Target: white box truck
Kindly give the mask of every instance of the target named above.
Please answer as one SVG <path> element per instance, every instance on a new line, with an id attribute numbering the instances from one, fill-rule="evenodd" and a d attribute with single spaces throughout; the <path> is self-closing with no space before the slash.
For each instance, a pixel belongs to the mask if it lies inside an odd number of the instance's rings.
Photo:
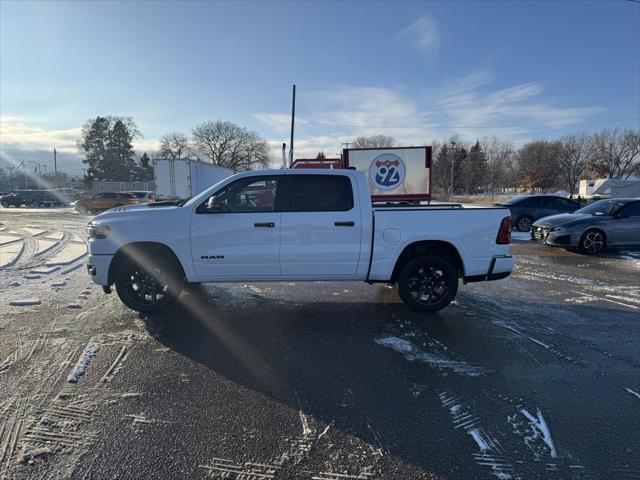
<path id="1" fill-rule="evenodd" d="M 200 161 L 189 159 L 156 159 L 153 164 L 156 199 L 161 200 L 182 200 L 192 198 L 206 189 L 233 174 L 232 170 Z"/>

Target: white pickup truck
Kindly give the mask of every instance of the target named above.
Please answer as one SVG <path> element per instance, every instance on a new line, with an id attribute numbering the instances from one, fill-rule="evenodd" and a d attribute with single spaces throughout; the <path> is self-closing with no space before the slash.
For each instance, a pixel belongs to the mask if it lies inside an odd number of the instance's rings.
<path id="1" fill-rule="evenodd" d="M 88 261 L 88 270 L 93 280 L 109 294 L 113 283 L 123 304 L 139 312 L 150 313 L 167 307 L 178 298 L 185 283 L 249 281 L 356 281 L 391 283 L 396 285 L 401 299 L 412 309 L 431 313 L 443 308 L 456 296 L 459 283 L 503 279 L 511 273 L 514 261 L 508 253 L 511 233 L 511 218 L 506 208 L 454 205 L 450 204 L 422 206 L 372 206 L 367 180 L 363 173 L 353 170 L 274 170 L 244 172 L 227 178 L 183 204 L 147 204 L 112 209 L 95 217 L 87 226 L 91 254 Z"/>

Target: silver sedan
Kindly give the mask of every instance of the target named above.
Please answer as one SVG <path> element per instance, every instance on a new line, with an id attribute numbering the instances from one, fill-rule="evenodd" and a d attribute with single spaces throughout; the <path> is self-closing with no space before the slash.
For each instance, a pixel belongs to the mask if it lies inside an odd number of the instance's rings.
<path id="1" fill-rule="evenodd" d="M 531 237 L 548 245 L 567 248 L 577 248 L 587 254 L 596 254 L 609 246 L 627 246 L 640 245 L 640 198 L 628 198 L 624 199 L 611 199 L 597 201 L 573 213 L 548 216 L 537 221 L 533 225 L 531 232 Z"/>

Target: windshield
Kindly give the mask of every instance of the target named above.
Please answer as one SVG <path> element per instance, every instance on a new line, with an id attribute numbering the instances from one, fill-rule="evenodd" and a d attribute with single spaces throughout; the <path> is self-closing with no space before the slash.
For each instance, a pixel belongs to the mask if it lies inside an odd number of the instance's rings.
<path id="1" fill-rule="evenodd" d="M 602 216 L 611 215 L 620 208 L 625 205 L 626 202 L 613 200 L 600 200 L 589 205 L 583 208 L 576 211 L 575 214 L 586 214 L 596 216 Z"/>

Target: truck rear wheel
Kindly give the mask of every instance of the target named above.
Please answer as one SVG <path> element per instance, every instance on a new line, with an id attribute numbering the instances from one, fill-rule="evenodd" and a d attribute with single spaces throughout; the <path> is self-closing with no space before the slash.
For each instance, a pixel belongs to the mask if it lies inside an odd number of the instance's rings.
<path id="1" fill-rule="evenodd" d="M 421 255 L 409 261 L 402 269 L 397 280 L 397 286 L 400 297 L 407 306 L 414 310 L 424 312 L 435 312 L 447 306 L 455 297 L 458 287 L 458 273 L 456 268 L 449 258 L 433 255 Z"/>
<path id="2" fill-rule="evenodd" d="M 184 281 L 176 265 L 162 257 L 152 259 L 151 265 L 147 264 L 144 266 L 132 259 L 124 259 L 116 269 L 115 284 L 117 293 L 122 302 L 131 309 L 143 313 L 152 313 L 165 309 L 175 302 L 182 290 Z"/>

